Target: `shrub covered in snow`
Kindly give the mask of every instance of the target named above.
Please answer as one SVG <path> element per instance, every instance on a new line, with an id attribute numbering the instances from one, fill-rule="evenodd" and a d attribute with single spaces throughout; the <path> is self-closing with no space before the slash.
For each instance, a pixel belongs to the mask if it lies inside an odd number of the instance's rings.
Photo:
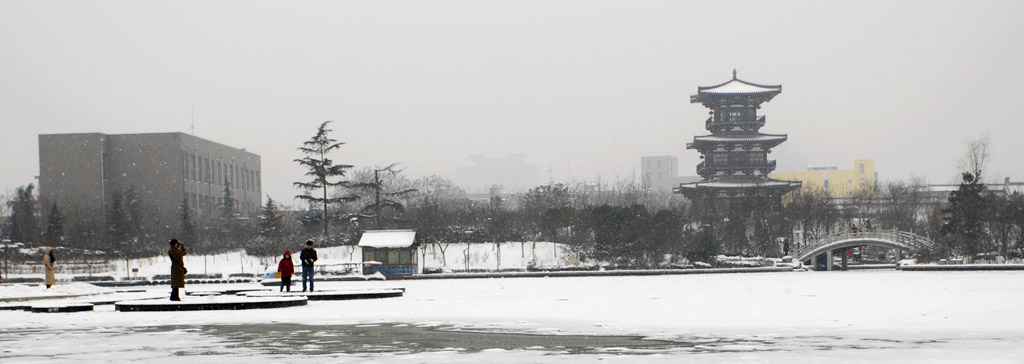
<path id="1" fill-rule="evenodd" d="M 764 257 L 748 257 L 728 256 L 720 255 L 716 257 L 716 266 L 723 268 L 743 268 L 766 267 L 774 265 L 773 261 Z"/>

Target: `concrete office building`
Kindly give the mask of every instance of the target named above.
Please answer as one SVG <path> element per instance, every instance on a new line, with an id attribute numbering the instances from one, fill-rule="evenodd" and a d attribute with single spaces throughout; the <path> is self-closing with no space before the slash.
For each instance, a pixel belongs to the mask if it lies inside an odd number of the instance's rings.
<path id="1" fill-rule="evenodd" d="M 641 173 L 643 186 L 653 192 L 666 192 L 671 193 L 673 189 L 681 184 L 700 181 L 702 177 L 696 176 L 679 176 L 678 169 L 678 158 L 674 156 L 641 156 Z"/>
<path id="2" fill-rule="evenodd" d="M 643 156 L 641 159 L 641 172 L 643 185 L 656 190 L 666 189 L 671 190 L 675 178 L 678 174 L 678 161 L 677 157 L 671 156 Z"/>
<path id="3" fill-rule="evenodd" d="M 83 214 L 101 217 L 105 215 L 115 196 L 122 196 L 131 188 L 137 193 L 143 209 L 146 213 L 146 223 L 175 228 L 180 224 L 180 207 L 187 202 L 200 222 L 216 213 L 224 198 L 225 185 L 229 187 L 239 213 L 257 212 L 262 204 L 260 156 L 255 154 L 182 133 L 117 134 L 79 133 L 75 134 L 39 134 L 39 197 L 46 207 L 55 202 L 66 214 Z"/>
<path id="4" fill-rule="evenodd" d="M 536 164 L 526 163 L 524 154 L 512 154 L 507 157 L 488 158 L 482 155 L 470 155 L 471 165 L 456 166 L 454 180 L 470 193 L 486 193 L 493 185 L 499 185 L 508 191 L 524 191 L 537 187 L 539 178 L 539 168 Z"/>

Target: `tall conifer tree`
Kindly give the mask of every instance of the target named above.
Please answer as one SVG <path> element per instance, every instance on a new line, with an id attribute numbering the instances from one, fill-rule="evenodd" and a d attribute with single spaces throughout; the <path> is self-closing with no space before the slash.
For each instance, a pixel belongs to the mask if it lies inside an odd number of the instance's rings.
<path id="1" fill-rule="evenodd" d="M 325 240 L 328 234 L 329 205 L 353 200 L 357 197 L 351 195 L 345 195 L 329 197 L 328 192 L 331 187 L 342 186 L 347 182 L 339 178 L 346 176 L 346 171 L 354 166 L 345 164 L 335 164 L 333 160 L 329 158 L 330 153 L 339 148 L 345 142 L 339 142 L 328 135 L 333 130 L 328 128 L 329 120 L 320 125 L 316 133 L 311 139 L 304 142 L 302 147 L 298 148 L 306 157 L 294 160 L 307 169 L 306 176 L 313 178 L 308 182 L 295 182 L 294 185 L 306 191 L 307 193 L 295 196 L 314 205 L 322 204 L 323 224 L 323 233 Z M 311 195 L 319 192 L 319 196 Z"/>

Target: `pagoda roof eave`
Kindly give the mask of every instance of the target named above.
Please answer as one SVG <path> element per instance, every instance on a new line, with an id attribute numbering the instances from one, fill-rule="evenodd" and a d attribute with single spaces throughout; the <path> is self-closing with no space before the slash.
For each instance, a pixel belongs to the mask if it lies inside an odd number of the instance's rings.
<path id="1" fill-rule="evenodd" d="M 760 188 L 790 190 L 800 188 L 803 182 L 797 181 L 789 181 L 770 179 L 762 180 L 715 180 L 686 183 L 679 184 L 678 191 L 697 189 L 720 190 L 755 189 Z"/>
<path id="2" fill-rule="evenodd" d="M 775 96 L 781 93 L 782 85 L 766 85 L 754 83 L 738 79 L 734 73 L 732 79 L 723 83 L 711 86 L 698 86 L 698 93 L 695 95 L 691 95 L 690 99 L 691 103 L 702 103 L 706 101 L 706 97 L 725 95 L 761 95 L 765 96 L 765 101 L 769 101 Z"/>
<path id="3" fill-rule="evenodd" d="M 698 93 L 746 93 L 769 92 L 781 92 L 782 85 L 766 85 L 749 82 L 736 78 L 730 80 L 713 86 L 698 86 Z"/>
<path id="4" fill-rule="evenodd" d="M 693 142 L 686 145 L 687 149 L 699 149 L 704 146 L 714 145 L 726 143 L 760 143 L 769 148 L 776 146 L 784 142 L 788 139 L 788 135 L 784 134 L 758 134 L 752 135 L 748 134 L 740 135 L 713 135 L 695 136 Z"/>

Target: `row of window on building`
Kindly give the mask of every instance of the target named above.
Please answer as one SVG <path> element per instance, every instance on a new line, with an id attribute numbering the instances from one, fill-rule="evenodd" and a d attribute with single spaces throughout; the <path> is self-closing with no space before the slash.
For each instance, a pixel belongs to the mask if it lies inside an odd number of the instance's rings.
<path id="1" fill-rule="evenodd" d="M 260 172 L 248 169 L 244 166 L 238 166 L 217 160 L 213 160 L 196 155 L 183 152 L 184 160 L 183 167 L 185 180 L 203 182 L 223 186 L 226 180 L 230 182 L 232 188 L 238 189 L 249 192 L 257 192 L 261 190 L 260 185 Z"/>
<path id="2" fill-rule="evenodd" d="M 412 254 L 413 250 L 409 249 L 401 249 L 397 250 L 393 249 L 377 249 L 363 248 L 363 261 L 366 262 L 376 261 L 386 265 L 403 264 L 411 264 L 413 258 Z"/>
<path id="3" fill-rule="evenodd" d="M 749 109 L 726 109 L 729 111 L 721 112 L 723 111 L 716 112 L 717 121 L 722 122 L 734 122 L 751 121 L 756 120 L 756 116 L 755 109 L 751 108 Z"/>
<path id="4" fill-rule="evenodd" d="M 730 166 L 763 165 L 767 164 L 766 152 L 712 152 L 710 160 L 711 158 L 710 164 L 716 166 Z"/>
<path id="5" fill-rule="evenodd" d="M 187 202 L 190 208 L 202 211 L 213 211 L 222 207 L 224 202 L 223 197 L 209 196 L 200 194 L 194 191 L 186 193 Z M 234 202 L 236 211 L 245 213 L 249 213 L 257 211 L 257 206 L 251 202 L 235 200 Z"/>

